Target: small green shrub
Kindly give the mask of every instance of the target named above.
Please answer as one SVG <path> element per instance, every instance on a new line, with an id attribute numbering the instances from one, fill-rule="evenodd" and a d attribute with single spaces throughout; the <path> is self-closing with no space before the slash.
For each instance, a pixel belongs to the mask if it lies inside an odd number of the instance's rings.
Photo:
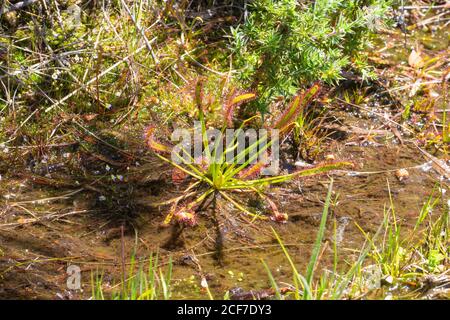
<path id="1" fill-rule="evenodd" d="M 352 69 L 359 71 L 363 77 L 371 77 L 371 72 L 367 65 L 364 51 L 370 44 L 370 38 L 385 14 L 391 0 L 323 0 L 300 2 L 296 0 L 255 0 L 252 5 L 250 15 L 243 25 L 231 30 L 232 45 L 236 66 L 239 70 L 238 77 L 247 84 L 258 88 L 261 106 L 267 105 L 269 99 L 280 95 L 292 96 L 304 82 L 322 80 L 328 83 L 334 83 L 341 78 L 341 70 Z"/>

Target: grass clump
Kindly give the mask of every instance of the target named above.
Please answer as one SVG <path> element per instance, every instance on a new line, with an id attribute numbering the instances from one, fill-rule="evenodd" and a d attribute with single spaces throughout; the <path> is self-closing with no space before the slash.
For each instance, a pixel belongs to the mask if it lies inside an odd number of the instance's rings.
<path id="1" fill-rule="evenodd" d="M 332 197 L 333 179 L 330 184 L 325 202 L 319 227 L 307 268 L 305 276 L 300 273 L 278 234 L 273 230 L 276 238 L 288 261 L 292 271 L 293 283 L 291 287 L 280 288 L 277 284 L 270 270 L 264 261 L 262 261 L 268 273 L 268 275 L 277 299 L 281 299 L 292 298 L 298 300 L 342 299 L 351 285 L 353 279 L 362 265 L 368 253 L 367 248 L 363 248 L 359 256 L 354 264 L 350 266 L 347 272 L 343 274 L 337 273 L 337 249 L 335 245 L 334 250 L 335 255 L 334 270 L 331 272 L 325 270 L 318 276 L 319 280 L 316 279 L 316 272 L 323 250 L 322 246 L 325 234 L 330 205 L 332 202 Z"/>
<path id="2" fill-rule="evenodd" d="M 301 4 L 295 0 L 257 0 L 252 3 L 250 15 L 243 25 L 232 29 L 231 34 L 235 62 L 240 71 L 239 76 L 245 82 L 257 88 L 262 100 L 261 107 L 275 96 L 292 96 L 304 82 L 320 80 L 330 83 L 335 83 L 342 78 L 341 71 L 349 69 L 357 70 L 365 77 L 373 76 L 367 64 L 365 50 L 370 44 L 370 40 L 377 26 L 381 22 L 390 2 L 389 0 L 344 1 L 340 0 L 321 0 Z"/>
<path id="3" fill-rule="evenodd" d="M 315 274 L 323 250 L 323 243 L 330 206 L 332 184 L 331 182 L 325 204 L 319 228 L 305 276 L 301 274 L 277 233 L 273 231 L 291 267 L 294 285 L 280 288 L 264 260 L 263 263 L 268 273 L 274 294 L 277 299 L 310 299 L 314 300 L 327 299 L 360 299 L 366 297 L 373 299 L 410 298 L 415 299 L 427 296 L 432 289 L 435 284 L 448 283 L 448 264 L 450 257 L 450 252 L 448 248 L 449 238 L 449 213 L 448 204 L 444 203 L 441 196 L 430 195 L 419 212 L 415 227 L 406 234 L 402 232 L 402 227 L 395 214 L 392 198 L 390 208 L 385 211 L 384 220 L 374 235 L 370 235 L 357 225 L 367 239 L 354 262 L 347 262 L 347 271 L 342 273 L 337 270 L 338 256 L 336 242 L 333 247 L 334 261 L 332 270 L 324 269 L 321 274 Z M 431 219 L 432 211 L 437 209 L 439 204 L 443 211 L 437 218 Z M 448 293 L 443 287 L 443 294 Z"/>
<path id="4" fill-rule="evenodd" d="M 151 254 L 148 260 L 138 263 L 133 254 L 129 265 L 128 278 L 124 273 L 121 283 L 112 286 L 107 294 L 102 287 L 106 286 L 102 275 L 95 276 L 93 272 L 91 278 L 92 286 L 92 299 L 97 300 L 103 300 L 107 299 L 114 300 L 168 300 L 171 298 L 172 264 L 172 259 L 169 260 L 166 271 L 160 266 L 158 254 Z"/>
<path id="5" fill-rule="evenodd" d="M 392 198 L 390 208 L 385 210 L 383 224 L 384 233 L 381 241 L 375 241 L 371 239 L 364 233 L 372 247 L 370 256 L 381 269 L 384 281 L 388 284 L 408 284 L 414 286 L 420 286 L 420 279 L 430 275 L 437 274 L 445 270 L 445 265 L 449 263 L 450 253 L 448 248 L 449 234 L 449 212 L 448 205 L 442 201 L 442 196 L 434 196 L 435 189 L 425 202 L 419 213 L 416 223 L 413 229 L 406 234 L 403 232 L 401 224 L 399 224 Z M 439 203 L 442 208 L 442 213 L 436 218 L 431 217 L 433 210 L 437 211 Z"/>

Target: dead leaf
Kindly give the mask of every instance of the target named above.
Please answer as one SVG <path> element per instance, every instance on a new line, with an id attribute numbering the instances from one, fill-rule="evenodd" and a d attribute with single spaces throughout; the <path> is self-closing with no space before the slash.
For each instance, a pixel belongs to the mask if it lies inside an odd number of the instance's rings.
<path id="1" fill-rule="evenodd" d="M 83 119 L 87 121 L 91 121 L 97 117 L 99 115 L 97 114 L 85 114 L 84 116 L 83 114 Z"/>
<path id="2" fill-rule="evenodd" d="M 412 67 L 416 69 L 423 67 L 424 63 L 424 61 L 421 55 L 420 51 L 417 51 L 413 49 L 410 54 L 408 60 L 408 64 Z"/>

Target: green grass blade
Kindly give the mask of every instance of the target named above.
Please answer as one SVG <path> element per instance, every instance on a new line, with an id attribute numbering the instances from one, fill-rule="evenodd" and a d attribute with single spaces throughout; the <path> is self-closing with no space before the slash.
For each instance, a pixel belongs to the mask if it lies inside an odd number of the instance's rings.
<path id="1" fill-rule="evenodd" d="M 322 214 L 322 216 L 319 228 L 316 239 L 311 256 L 310 261 L 308 265 L 306 275 L 306 279 L 309 285 L 311 285 L 314 273 L 314 269 L 315 269 L 322 244 L 326 228 L 326 224 L 328 215 L 332 192 L 333 184 L 333 179 L 331 179 L 325 203 Z"/>

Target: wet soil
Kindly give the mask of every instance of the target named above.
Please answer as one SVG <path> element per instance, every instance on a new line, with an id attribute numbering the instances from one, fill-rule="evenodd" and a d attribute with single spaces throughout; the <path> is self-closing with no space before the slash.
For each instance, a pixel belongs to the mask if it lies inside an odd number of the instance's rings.
<path id="1" fill-rule="evenodd" d="M 197 227 L 181 229 L 177 226 L 160 228 L 168 207 L 152 208 L 150 204 L 172 197 L 177 193 L 177 187 L 166 185 L 160 180 L 148 182 L 146 186 L 130 186 L 118 180 L 116 193 L 104 194 L 80 188 L 68 188 L 64 191 L 47 186 L 36 186 L 32 179 L 3 178 L 0 182 L 2 191 L 0 247 L 2 251 L 0 291 L 0 298 L 89 298 L 91 286 L 91 273 L 101 269 L 105 274 L 104 281 L 112 283 L 120 279 L 122 259 L 127 263 L 134 250 L 138 259 L 144 259 L 154 252 L 160 252 L 162 264 L 167 263 L 170 255 L 174 262 L 175 298 L 206 298 L 200 287 L 200 277 L 205 276 L 213 293 L 219 298 L 228 290 L 266 289 L 270 286 L 261 259 L 267 262 L 277 279 L 290 283 L 291 274 L 285 258 L 270 229 L 274 228 L 283 240 L 300 270 L 305 270 L 320 220 L 329 177 L 323 175 L 272 188 L 267 192 L 277 202 L 280 210 L 289 214 L 289 222 L 283 225 L 267 221 L 257 221 L 252 224 L 246 223 L 223 202 L 222 208 L 234 222 L 216 226 L 205 212 Z M 332 143 L 328 149 L 338 158 L 352 161 L 356 167 L 351 171 L 342 171 L 332 174 L 335 180 L 334 194 L 338 196 L 331 215 L 337 222 L 338 247 L 342 257 L 352 254 L 350 249 L 360 249 L 364 240 L 355 223 L 373 234 L 382 222 L 384 209 L 389 203 L 390 188 L 397 214 L 403 224 L 412 227 L 423 204 L 439 180 L 439 175 L 426 164 L 430 161 L 414 146 L 388 143 L 364 146 L 352 143 L 351 134 L 346 140 Z M 83 278 L 83 292 L 67 290 L 67 267 L 72 263 L 81 267 Z M 400 168 L 408 168 L 409 178 L 401 183 L 397 178 L 394 171 Z M 332 250 L 328 247 L 322 257 L 321 267 L 331 266 Z M 327 237 L 331 241 L 333 222 L 330 218 Z M 121 237 L 121 225 L 125 226 L 124 238 Z M 125 246 L 125 254 L 122 253 L 122 240 Z"/>

